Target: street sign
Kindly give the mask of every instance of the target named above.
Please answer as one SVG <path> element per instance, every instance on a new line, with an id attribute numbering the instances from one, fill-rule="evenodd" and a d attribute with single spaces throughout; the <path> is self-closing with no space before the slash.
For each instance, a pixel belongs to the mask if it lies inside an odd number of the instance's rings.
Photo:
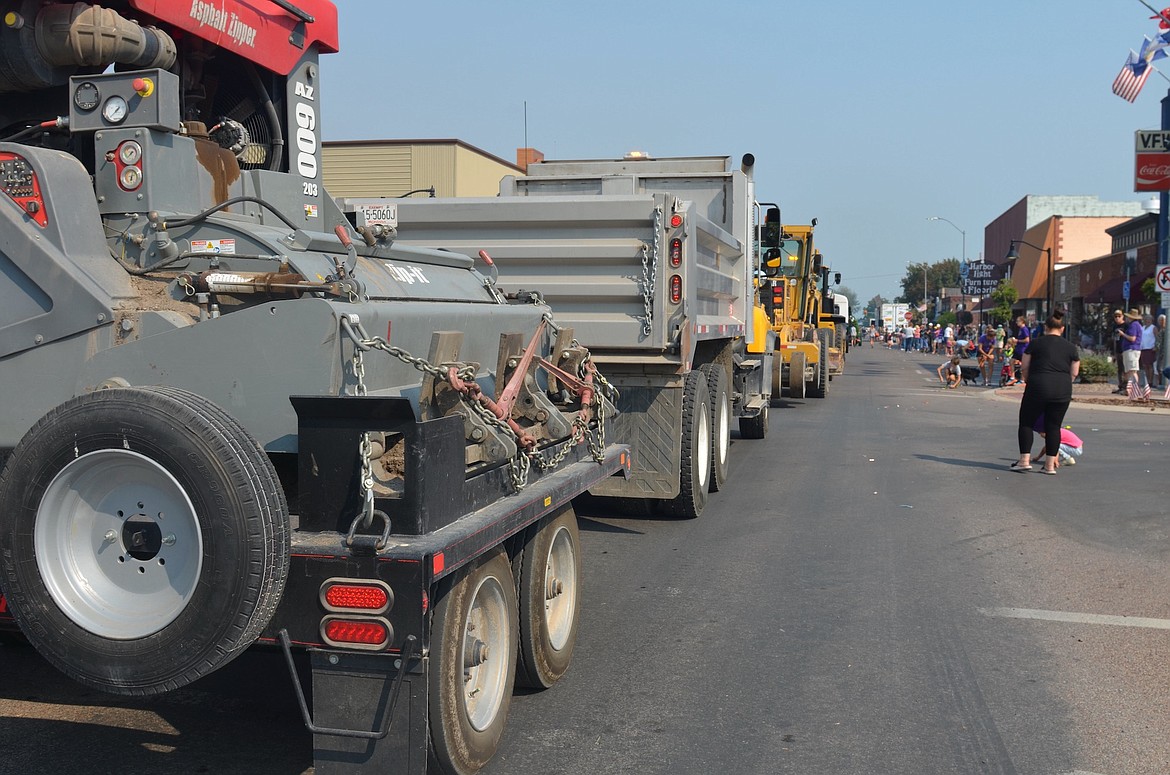
<path id="1" fill-rule="evenodd" d="M 1122 291 L 1122 295 L 1127 301 L 1130 297 L 1131 293 L 1131 285 L 1129 280 L 1123 281 Z"/>
<path id="2" fill-rule="evenodd" d="M 1160 264 L 1156 266 L 1155 275 L 1156 289 L 1162 293 L 1170 293 L 1170 264 Z"/>

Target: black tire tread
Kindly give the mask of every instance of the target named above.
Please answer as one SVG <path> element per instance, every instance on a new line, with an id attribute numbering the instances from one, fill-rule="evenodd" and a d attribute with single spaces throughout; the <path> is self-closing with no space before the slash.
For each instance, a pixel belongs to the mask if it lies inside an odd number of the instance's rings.
<path id="1" fill-rule="evenodd" d="M 718 492 L 725 487 L 729 469 L 729 459 L 718 460 L 718 451 L 720 431 L 718 418 L 720 397 L 727 404 L 728 412 L 727 416 L 728 422 L 724 431 L 728 436 L 728 459 L 730 454 L 730 442 L 731 404 L 730 387 L 726 369 L 718 363 L 709 363 L 699 366 L 708 382 L 709 395 L 711 450 L 711 461 L 708 485 L 710 493 Z"/>
<path id="2" fill-rule="evenodd" d="M 45 636 L 48 602 L 27 600 L 9 583 L 9 598 L 18 621 L 42 654 L 63 672 L 79 682 L 106 691 L 129 696 L 148 696 L 180 688 L 224 665 L 252 643 L 270 619 L 280 599 L 288 569 L 289 524 L 287 504 L 273 468 L 257 442 L 238 421 L 211 401 L 177 388 L 141 387 L 105 390 L 76 397 L 51 410 L 22 438 L 0 478 L 0 505 L 26 496 L 16 479 L 33 479 L 30 474 L 44 476 L 55 452 L 64 444 L 76 444 L 73 437 L 84 437 L 87 449 L 109 448 L 113 434 L 108 430 L 95 431 L 89 438 L 75 430 L 128 414 L 152 417 L 151 421 L 165 424 L 217 469 L 217 475 L 229 486 L 240 513 L 247 548 L 242 551 L 243 587 L 238 587 L 230 622 L 199 618 L 199 641 L 175 633 L 175 624 L 138 642 L 90 638 L 107 645 L 109 661 L 133 670 L 86 662 L 87 647 L 64 644 L 57 650 Z M 14 522 L 0 514 L 0 542 L 11 550 Z M 14 560 L 6 555 L 3 569 L 6 580 L 15 581 Z M 134 439 L 145 451 L 156 440 Z M 196 589 L 196 596 L 212 594 Z M 36 471 L 26 471 L 26 463 Z"/>

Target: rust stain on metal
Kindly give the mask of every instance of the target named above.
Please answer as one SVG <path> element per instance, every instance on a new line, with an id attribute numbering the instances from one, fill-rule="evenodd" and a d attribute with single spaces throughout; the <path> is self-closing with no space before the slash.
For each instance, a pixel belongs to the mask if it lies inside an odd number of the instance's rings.
<path id="1" fill-rule="evenodd" d="M 213 203 L 218 204 L 227 200 L 229 196 L 230 185 L 238 180 L 241 175 L 240 167 L 236 158 L 231 152 L 212 141 L 194 138 L 197 161 L 211 175 Z"/>

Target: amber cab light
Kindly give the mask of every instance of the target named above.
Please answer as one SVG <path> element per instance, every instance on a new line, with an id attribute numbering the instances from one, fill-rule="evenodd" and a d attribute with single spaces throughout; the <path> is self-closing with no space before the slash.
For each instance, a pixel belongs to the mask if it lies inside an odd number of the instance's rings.
<path id="1" fill-rule="evenodd" d="M 682 241 L 678 237 L 671 239 L 670 244 L 669 260 L 672 267 L 679 267 L 682 262 Z"/>
<path id="2" fill-rule="evenodd" d="M 680 275 L 673 275 L 670 279 L 670 299 L 672 303 L 676 304 L 680 303 L 682 294 L 682 281 Z"/>
<path id="3" fill-rule="evenodd" d="M 679 228 L 683 222 L 683 218 L 681 214 L 675 213 L 670 216 L 670 228 Z"/>
<path id="4" fill-rule="evenodd" d="M 389 645 L 392 638 L 392 629 L 386 620 L 379 618 L 356 618 L 326 617 L 321 624 L 321 633 L 324 641 L 329 645 L 374 650 L 384 649 Z"/>
<path id="5" fill-rule="evenodd" d="M 326 609 L 332 611 L 354 611 L 366 613 L 381 613 L 389 609 L 393 604 L 393 593 L 389 586 L 380 581 L 332 578 L 324 582 L 321 587 L 321 602 Z"/>

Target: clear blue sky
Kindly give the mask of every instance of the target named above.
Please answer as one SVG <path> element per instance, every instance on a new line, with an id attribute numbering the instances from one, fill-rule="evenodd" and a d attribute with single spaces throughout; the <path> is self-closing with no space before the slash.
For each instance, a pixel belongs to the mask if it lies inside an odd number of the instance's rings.
<path id="1" fill-rule="evenodd" d="M 912 0 L 896 3 L 771 0 L 637 4 L 607 0 L 589 3 L 446 0 L 442 3 L 338 0 L 342 51 L 321 61 L 325 139 L 457 138 L 511 161 L 524 142 L 526 101 L 528 142 L 551 158 L 610 158 L 638 148 L 655 156 L 756 154 L 757 198 L 780 202 L 787 223 L 819 218 L 818 243 L 828 262 L 860 299 L 896 296 L 907 262 L 932 262 L 961 255 L 962 237 L 954 227 L 927 218 L 940 215 L 965 230 L 968 259 L 981 256 L 984 226 L 1025 195 L 1095 195 L 1110 201 L 1140 201 L 1133 189 L 1133 131 L 1159 127 L 1160 103 L 1170 84 L 1155 73 L 1133 105 L 1109 91 L 1126 55 L 1157 27 L 1139 0 L 985 0 L 964 3 Z"/>

